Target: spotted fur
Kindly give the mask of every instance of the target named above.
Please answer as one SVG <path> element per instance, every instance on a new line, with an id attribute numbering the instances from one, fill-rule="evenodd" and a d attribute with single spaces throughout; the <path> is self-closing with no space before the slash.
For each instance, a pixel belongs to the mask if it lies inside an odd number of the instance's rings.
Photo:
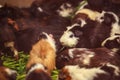
<path id="1" fill-rule="evenodd" d="M 119 58 L 118 54 L 117 54 L 114 52 L 106 48 L 96 48 L 92 49 L 82 48 L 73 48 L 71 49 L 67 49 L 57 55 L 56 60 L 56 64 L 57 68 L 61 69 L 62 68 L 67 65 L 80 65 L 82 67 L 95 67 L 102 66 L 108 63 L 113 64 L 118 66 L 119 64 L 120 66 L 119 62 Z"/>

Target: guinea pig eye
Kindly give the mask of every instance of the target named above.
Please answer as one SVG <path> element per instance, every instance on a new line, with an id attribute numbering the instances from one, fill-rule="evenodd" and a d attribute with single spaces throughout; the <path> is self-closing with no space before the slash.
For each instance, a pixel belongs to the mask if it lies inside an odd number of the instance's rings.
<path id="1" fill-rule="evenodd" d="M 73 33 L 72 35 L 71 33 L 70 38 L 74 37 Z"/>
<path id="2" fill-rule="evenodd" d="M 104 17 L 99 18 L 102 19 L 104 19 Z"/>

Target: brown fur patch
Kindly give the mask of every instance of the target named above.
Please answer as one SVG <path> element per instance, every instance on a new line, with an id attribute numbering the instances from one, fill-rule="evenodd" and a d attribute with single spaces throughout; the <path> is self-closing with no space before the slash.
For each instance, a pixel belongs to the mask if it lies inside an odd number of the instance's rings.
<path id="1" fill-rule="evenodd" d="M 68 69 L 63 68 L 60 72 L 59 75 L 59 80 L 71 80 L 70 73 L 69 75 Z"/>
<path id="2" fill-rule="evenodd" d="M 0 80 L 7 80 L 6 76 L 4 76 L 8 74 L 4 71 L 6 69 L 4 67 L 0 67 Z"/>
<path id="3" fill-rule="evenodd" d="M 36 63 L 40 63 L 47 67 L 49 73 L 51 73 L 51 72 L 55 67 L 55 59 L 56 55 L 55 51 L 51 46 L 45 39 L 41 39 L 40 41 L 33 46 L 31 51 L 30 52 L 30 58 L 27 65 L 27 68 L 30 68 L 31 65 Z"/>

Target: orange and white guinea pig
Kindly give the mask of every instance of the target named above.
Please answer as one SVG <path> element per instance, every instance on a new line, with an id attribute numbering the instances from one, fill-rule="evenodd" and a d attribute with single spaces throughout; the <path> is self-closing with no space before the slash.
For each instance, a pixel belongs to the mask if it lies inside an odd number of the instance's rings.
<path id="1" fill-rule="evenodd" d="M 51 74 L 51 72 L 54 68 L 55 70 L 55 64 L 56 50 L 55 42 L 51 33 L 49 36 L 47 33 L 43 32 L 42 34 L 42 38 L 35 44 L 32 46 L 32 50 L 30 52 L 30 57 L 26 66 L 26 69 L 29 73 L 29 71 L 32 67 L 32 65 L 37 64 L 41 64 L 47 68 L 47 73 L 50 74 Z"/>

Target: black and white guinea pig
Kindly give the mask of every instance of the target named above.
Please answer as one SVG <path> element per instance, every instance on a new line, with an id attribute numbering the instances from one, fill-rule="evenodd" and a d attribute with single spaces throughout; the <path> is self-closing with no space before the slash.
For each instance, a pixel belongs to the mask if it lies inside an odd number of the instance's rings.
<path id="1" fill-rule="evenodd" d="M 95 67 L 91 68 L 81 67 L 77 65 L 70 65 L 66 66 L 61 70 L 60 71 L 58 78 L 58 80 L 111 80 L 109 79 L 115 80 L 119 80 L 120 79 L 119 68 L 116 66 L 109 64 L 107 64 L 103 66 Z M 117 74 L 116 72 L 117 70 Z"/>
<path id="2" fill-rule="evenodd" d="M 119 62 L 120 55 L 119 57 L 117 53 L 112 51 L 109 49 L 103 47 L 101 48 L 95 48 L 91 49 L 85 48 L 73 48 L 67 49 L 58 54 L 56 58 L 56 66 L 59 70 L 60 69 L 67 65 L 78 65 L 82 67 L 95 67 L 103 65 L 107 63 L 115 64 L 116 65 L 120 65 L 120 60 Z"/>
<path id="3" fill-rule="evenodd" d="M 64 32 L 60 39 L 60 41 L 63 46 L 72 47 L 85 47 L 89 48 L 96 47 L 100 47 L 102 42 L 107 38 L 111 36 L 114 36 L 116 34 L 120 34 L 120 30 L 119 19 L 117 15 L 115 13 L 111 12 L 107 12 L 103 11 L 98 17 L 96 17 L 95 21 L 92 20 L 86 21 L 86 25 L 85 23 L 81 28 L 81 25 L 77 23 L 76 23 L 69 27 L 68 26 L 66 31 L 64 31 Z"/>

